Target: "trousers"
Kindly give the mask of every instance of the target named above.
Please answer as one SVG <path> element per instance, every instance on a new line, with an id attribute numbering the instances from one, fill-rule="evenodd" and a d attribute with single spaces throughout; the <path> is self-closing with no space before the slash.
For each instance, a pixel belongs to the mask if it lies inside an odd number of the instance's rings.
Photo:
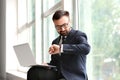
<path id="1" fill-rule="evenodd" d="M 28 70 L 27 75 L 27 80 L 66 80 L 64 79 L 59 79 L 56 69 L 52 68 L 48 68 L 39 66 L 33 66 Z"/>

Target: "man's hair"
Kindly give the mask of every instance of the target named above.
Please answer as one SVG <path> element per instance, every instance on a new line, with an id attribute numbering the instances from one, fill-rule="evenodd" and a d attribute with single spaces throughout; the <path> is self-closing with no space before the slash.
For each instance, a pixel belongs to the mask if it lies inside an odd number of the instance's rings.
<path id="1" fill-rule="evenodd" d="M 67 11 L 61 10 L 57 10 L 54 14 L 52 18 L 53 22 L 55 20 L 57 20 L 64 16 L 68 16 L 69 18 L 69 12 Z"/>

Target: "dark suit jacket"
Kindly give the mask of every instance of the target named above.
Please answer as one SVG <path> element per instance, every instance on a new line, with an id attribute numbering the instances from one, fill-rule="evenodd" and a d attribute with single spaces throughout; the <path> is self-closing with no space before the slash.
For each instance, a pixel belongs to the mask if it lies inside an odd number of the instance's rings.
<path id="1" fill-rule="evenodd" d="M 68 35 L 64 44 L 63 45 L 63 53 L 60 54 L 62 55 L 56 54 L 51 56 L 51 59 L 50 64 L 53 65 L 57 66 L 58 71 L 60 71 L 67 80 L 89 80 L 87 79 L 86 66 L 86 56 L 89 52 L 90 51 L 90 47 L 87 41 L 87 37 L 85 33 L 81 32 L 82 31 L 74 30 L 72 29 Z M 56 38 L 52 43 L 53 44 L 58 44 L 60 39 L 60 36 Z"/>

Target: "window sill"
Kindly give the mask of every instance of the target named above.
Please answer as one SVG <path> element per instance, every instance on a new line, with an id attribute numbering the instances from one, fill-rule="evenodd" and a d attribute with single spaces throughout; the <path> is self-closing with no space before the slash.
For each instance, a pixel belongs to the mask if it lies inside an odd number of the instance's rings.
<path id="1" fill-rule="evenodd" d="M 6 72 L 7 74 L 7 79 L 10 80 L 26 80 L 27 78 L 27 74 L 28 68 L 26 69 L 24 71 L 24 68 L 21 72 L 21 70 L 10 70 Z"/>

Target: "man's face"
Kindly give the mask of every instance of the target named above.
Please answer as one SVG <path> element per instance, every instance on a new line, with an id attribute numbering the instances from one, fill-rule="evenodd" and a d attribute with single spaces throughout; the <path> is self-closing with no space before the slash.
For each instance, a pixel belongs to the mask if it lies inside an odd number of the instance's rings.
<path id="1" fill-rule="evenodd" d="M 59 34 L 63 36 L 67 36 L 70 30 L 70 22 L 68 17 L 66 16 L 61 17 L 59 20 L 55 20 L 53 21 L 56 29 Z"/>

